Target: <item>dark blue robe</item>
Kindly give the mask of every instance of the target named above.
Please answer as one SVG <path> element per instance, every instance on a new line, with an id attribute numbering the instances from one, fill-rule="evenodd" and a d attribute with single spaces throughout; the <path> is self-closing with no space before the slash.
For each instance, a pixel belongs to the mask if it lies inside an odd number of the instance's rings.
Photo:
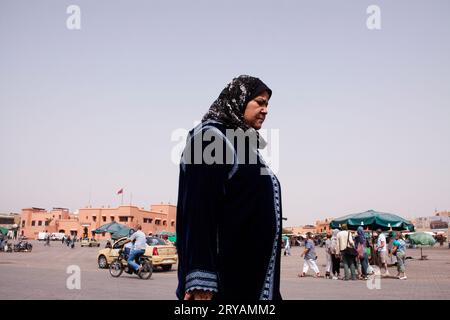
<path id="1" fill-rule="evenodd" d="M 266 165 L 255 147 L 248 140 L 245 145 L 246 159 L 242 159 L 237 143 L 226 138 L 226 129 L 223 124 L 213 121 L 206 121 L 190 131 L 180 166 L 179 188 L 177 210 L 177 247 L 179 259 L 177 298 L 183 299 L 185 292 L 196 288 L 215 292 L 215 298 L 220 299 L 259 300 L 280 300 L 280 273 L 281 239 L 281 193 L 279 181 Z M 224 164 L 207 164 L 202 158 L 201 163 L 195 164 L 193 154 L 195 139 L 209 130 L 214 133 L 214 139 L 222 139 Z M 210 142 L 201 142 L 201 150 L 205 151 Z M 249 154 L 257 159 L 256 163 L 249 163 Z M 266 169 L 266 174 L 260 173 Z"/>

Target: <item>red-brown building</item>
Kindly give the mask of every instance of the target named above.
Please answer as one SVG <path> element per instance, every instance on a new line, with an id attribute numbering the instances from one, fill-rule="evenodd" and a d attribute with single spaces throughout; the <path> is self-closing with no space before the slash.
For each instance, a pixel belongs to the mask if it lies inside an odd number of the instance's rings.
<path id="1" fill-rule="evenodd" d="M 115 221 L 133 228 L 140 223 L 143 231 L 147 234 L 158 234 L 164 231 L 171 232 L 175 232 L 176 214 L 176 206 L 169 204 L 151 205 L 150 210 L 141 209 L 135 206 L 127 205 L 120 206 L 116 208 L 87 208 L 79 209 L 77 214 L 71 213 L 65 208 L 54 208 L 50 211 L 40 208 L 27 208 L 22 210 L 21 217 L 21 229 L 20 234 L 32 239 L 36 239 L 39 232 L 61 232 L 67 235 L 75 235 L 82 236 L 86 230 L 90 237 L 92 231 L 103 225 Z M 109 238 L 110 234 L 97 234 L 97 238 Z"/>

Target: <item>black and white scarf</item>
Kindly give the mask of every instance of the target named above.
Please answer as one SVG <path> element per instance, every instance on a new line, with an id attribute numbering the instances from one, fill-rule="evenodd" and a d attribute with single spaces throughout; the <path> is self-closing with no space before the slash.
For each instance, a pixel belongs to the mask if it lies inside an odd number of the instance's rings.
<path id="1" fill-rule="evenodd" d="M 253 77 L 246 75 L 242 75 L 236 78 L 235 78 L 225 87 L 204 116 L 202 122 L 209 120 L 218 121 L 233 129 L 237 129 L 239 128 L 245 131 L 254 129 L 247 124 L 244 119 L 245 108 L 250 101 L 265 91 L 268 92 L 270 98 L 273 91 L 258 78 Z M 255 131 L 258 137 L 259 144 L 259 148 L 265 148 L 266 143 L 262 137 Z"/>

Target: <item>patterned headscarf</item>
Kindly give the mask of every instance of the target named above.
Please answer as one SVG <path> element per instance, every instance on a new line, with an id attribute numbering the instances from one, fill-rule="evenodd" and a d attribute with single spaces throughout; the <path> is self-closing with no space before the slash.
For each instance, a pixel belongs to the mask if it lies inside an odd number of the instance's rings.
<path id="1" fill-rule="evenodd" d="M 356 242 L 363 244 L 361 245 L 365 245 L 366 242 L 364 230 L 362 226 L 359 226 L 357 229 L 357 235 L 358 235 L 357 237 L 358 241 Z"/>
<path id="2" fill-rule="evenodd" d="M 247 103 L 265 91 L 267 91 L 270 99 L 272 93 L 271 89 L 266 86 L 260 79 L 246 75 L 241 75 L 240 77 L 234 78 L 220 94 L 203 118 L 202 121 L 213 120 L 224 123 L 227 127 L 235 129 L 240 128 L 245 131 L 251 128 L 245 123 L 244 114 Z"/>

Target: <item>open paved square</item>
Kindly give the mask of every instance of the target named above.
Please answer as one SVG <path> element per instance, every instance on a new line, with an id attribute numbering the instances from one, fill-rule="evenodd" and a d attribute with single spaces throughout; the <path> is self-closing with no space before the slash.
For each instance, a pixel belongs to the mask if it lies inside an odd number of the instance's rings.
<path id="1" fill-rule="evenodd" d="M 26 253 L 0 253 L 0 296 L 5 299 L 162 299 L 176 299 L 174 292 L 177 284 L 177 275 L 176 268 L 168 272 L 156 270 L 150 280 L 141 280 L 137 276 L 124 274 L 118 278 L 112 278 L 107 270 L 97 268 L 97 256 L 98 248 L 81 248 L 78 243 L 73 250 L 58 242 L 52 242 L 50 247 L 45 247 L 43 242 L 32 241 L 33 251 Z M 424 254 L 428 255 L 428 260 L 420 260 L 420 249 L 408 249 L 407 254 L 415 259 L 407 259 L 407 270 L 408 280 L 403 281 L 392 278 L 381 278 L 378 290 L 374 281 L 369 285 L 364 281 L 343 281 L 311 277 L 301 278 L 297 276 L 303 264 L 300 254 L 302 248 L 293 247 L 291 256 L 282 256 L 281 289 L 283 298 L 290 300 L 313 299 L 386 299 L 390 300 L 409 299 L 450 299 L 450 248 L 424 248 Z M 68 289 L 66 283 L 71 274 L 66 272 L 70 266 L 79 266 L 81 273 L 81 289 Z M 318 264 L 322 274 L 325 267 L 324 248 L 317 248 Z M 391 275 L 397 274 L 394 266 L 390 270 Z M 241 265 L 240 267 L 251 268 L 251 265 Z"/>

